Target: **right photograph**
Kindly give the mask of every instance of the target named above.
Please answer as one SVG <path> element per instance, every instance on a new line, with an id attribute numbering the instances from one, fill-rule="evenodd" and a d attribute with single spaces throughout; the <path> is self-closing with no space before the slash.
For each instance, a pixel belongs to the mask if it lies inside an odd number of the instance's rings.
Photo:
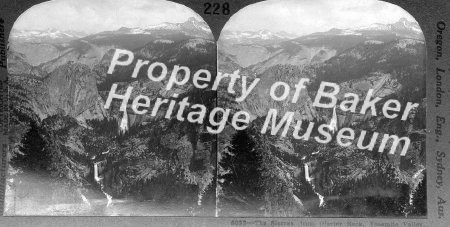
<path id="1" fill-rule="evenodd" d="M 218 72 L 245 76 L 246 80 L 234 80 L 236 87 L 248 87 L 255 84 L 244 100 L 235 98 L 248 91 L 237 90 L 232 94 L 224 87 L 218 89 L 218 105 L 235 112 L 242 111 L 249 113 L 249 125 L 241 131 L 227 125 L 218 138 L 218 181 L 216 191 L 216 216 L 223 217 L 366 217 L 425 218 L 427 214 L 426 185 L 426 99 L 425 74 L 426 47 L 423 33 L 418 23 L 407 11 L 396 5 L 381 1 L 338 0 L 334 1 L 316 0 L 279 0 L 261 2 L 247 6 L 233 15 L 222 30 L 218 43 Z"/>

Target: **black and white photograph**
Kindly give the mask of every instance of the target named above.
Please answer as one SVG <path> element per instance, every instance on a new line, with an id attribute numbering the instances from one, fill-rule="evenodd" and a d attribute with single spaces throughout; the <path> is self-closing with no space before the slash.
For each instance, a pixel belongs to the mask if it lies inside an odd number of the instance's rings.
<path id="1" fill-rule="evenodd" d="M 201 68 L 216 72 L 216 52 L 215 43 L 209 27 L 198 14 L 181 4 L 160 0 L 134 0 L 128 1 L 112 0 L 103 1 L 55 0 L 36 5 L 24 12 L 14 25 L 10 36 L 8 57 L 10 112 L 10 144 L 5 211 L 5 215 L 52 215 L 113 216 L 117 215 L 138 216 L 213 216 L 215 212 L 216 149 L 215 138 L 206 133 L 202 125 L 165 118 L 166 106 L 162 106 L 155 116 L 135 114 L 131 109 L 132 99 L 139 95 L 145 95 L 152 101 L 179 95 L 178 100 L 190 95 L 190 101 L 207 105 L 215 104 L 215 93 L 205 90 L 197 90 L 188 84 L 169 90 L 164 89 L 168 79 L 156 82 L 148 79 L 143 69 L 133 79 L 132 72 L 138 59 L 164 63 L 171 73 L 173 65 L 182 65 L 194 70 Z M 129 65 L 116 66 L 113 72 L 107 72 L 117 50 L 127 51 L 134 56 Z M 121 110 L 122 101 L 114 99 L 106 106 L 113 83 L 116 94 L 124 94 L 129 86 L 133 88 L 126 111 Z"/>
<path id="2" fill-rule="evenodd" d="M 231 17 L 223 29 L 218 42 L 218 72 L 231 72 L 238 70 L 241 76 L 247 76 L 247 88 L 250 80 L 259 80 L 257 85 L 244 101 L 239 102 L 222 89 L 218 91 L 219 105 L 246 111 L 250 114 L 251 121 L 247 129 L 238 131 L 229 126 L 219 137 L 219 154 L 218 199 L 219 216 L 292 217 L 426 217 L 426 183 L 425 150 L 426 127 L 425 64 L 426 57 L 424 36 L 416 20 L 399 6 L 380 1 L 341 0 L 333 1 L 306 1 L 282 0 L 259 2 L 245 7 Z M 385 110 L 385 102 L 390 108 L 395 103 L 398 114 Z M 273 85 L 278 82 L 285 82 L 273 90 Z M 285 93 L 289 98 L 283 99 Z"/>

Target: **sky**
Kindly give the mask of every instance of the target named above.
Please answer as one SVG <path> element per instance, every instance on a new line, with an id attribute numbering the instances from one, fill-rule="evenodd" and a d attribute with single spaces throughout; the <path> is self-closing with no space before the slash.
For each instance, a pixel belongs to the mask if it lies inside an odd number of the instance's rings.
<path id="1" fill-rule="evenodd" d="M 224 30 L 247 31 L 254 31 L 266 29 L 270 31 L 284 31 L 299 35 L 309 34 L 315 32 L 327 31 L 332 28 L 349 28 L 369 25 L 375 23 L 383 23 L 381 24 L 393 23 L 404 17 L 411 21 L 415 21 L 411 15 L 400 7 L 390 3 L 374 0 L 271 0 L 247 6 L 233 15 L 225 26 Z"/>
<path id="2" fill-rule="evenodd" d="M 143 27 L 167 22 L 178 23 L 186 21 L 190 17 L 194 17 L 200 20 L 200 16 L 192 10 L 180 4 L 175 3 L 163 0 L 52 0 L 52 1 L 41 3 L 34 6 L 23 13 L 14 24 L 14 29 L 41 30 L 51 29 L 80 31 L 87 33 L 94 33 L 102 31 L 106 31 L 115 30 L 121 27 Z"/>

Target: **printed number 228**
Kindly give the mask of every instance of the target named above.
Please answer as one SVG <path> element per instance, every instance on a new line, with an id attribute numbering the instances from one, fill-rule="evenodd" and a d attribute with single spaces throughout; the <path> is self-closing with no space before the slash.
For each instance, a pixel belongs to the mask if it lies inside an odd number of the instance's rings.
<path id="1" fill-rule="evenodd" d="M 219 15 L 219 14 L 228 15 L 230 14 L 229 3 L 226 2 L 221 5 L 220 3 L 205 3 L 204 6 L 205 7 L 204 14 L 208 14 Z"/>

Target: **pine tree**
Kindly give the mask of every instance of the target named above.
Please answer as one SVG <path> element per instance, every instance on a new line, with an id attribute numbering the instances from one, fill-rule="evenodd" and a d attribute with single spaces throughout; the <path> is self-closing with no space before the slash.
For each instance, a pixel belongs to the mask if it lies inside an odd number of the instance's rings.
<path id="1" fill-rule="evenodd" d="M 223 176 L 224 182 L 223 186 L 225 193 L 229 190 L 238 192 L 240 194 L 251 195 L 255 197 L 259 197 L 262 196 L 260 186 L 261 174 L 259 170 L 261 163 L 261 157 L 254 148 L 255 147 L 255 143 L 245 130 L 237 131 L 232 140 L 232 147 L 230 151 L 233 155 L 225 154 L 221 162 L 222 167 L 230 171 L 229 173 Z"/>
<path id="2" fill-rule="evenodd" d="M 50 163 L 51 157 L 45 149 L 45 142 L 40 134 L 38 126 L 33 122 L 31 122 L 29 131 L 25 134 L 22 140 L 22 144 L 19 149 L 22 154 L 15 159 L 16 163 L 22 165 L 31 169 L 41 169 L 46 170 Z"/>

